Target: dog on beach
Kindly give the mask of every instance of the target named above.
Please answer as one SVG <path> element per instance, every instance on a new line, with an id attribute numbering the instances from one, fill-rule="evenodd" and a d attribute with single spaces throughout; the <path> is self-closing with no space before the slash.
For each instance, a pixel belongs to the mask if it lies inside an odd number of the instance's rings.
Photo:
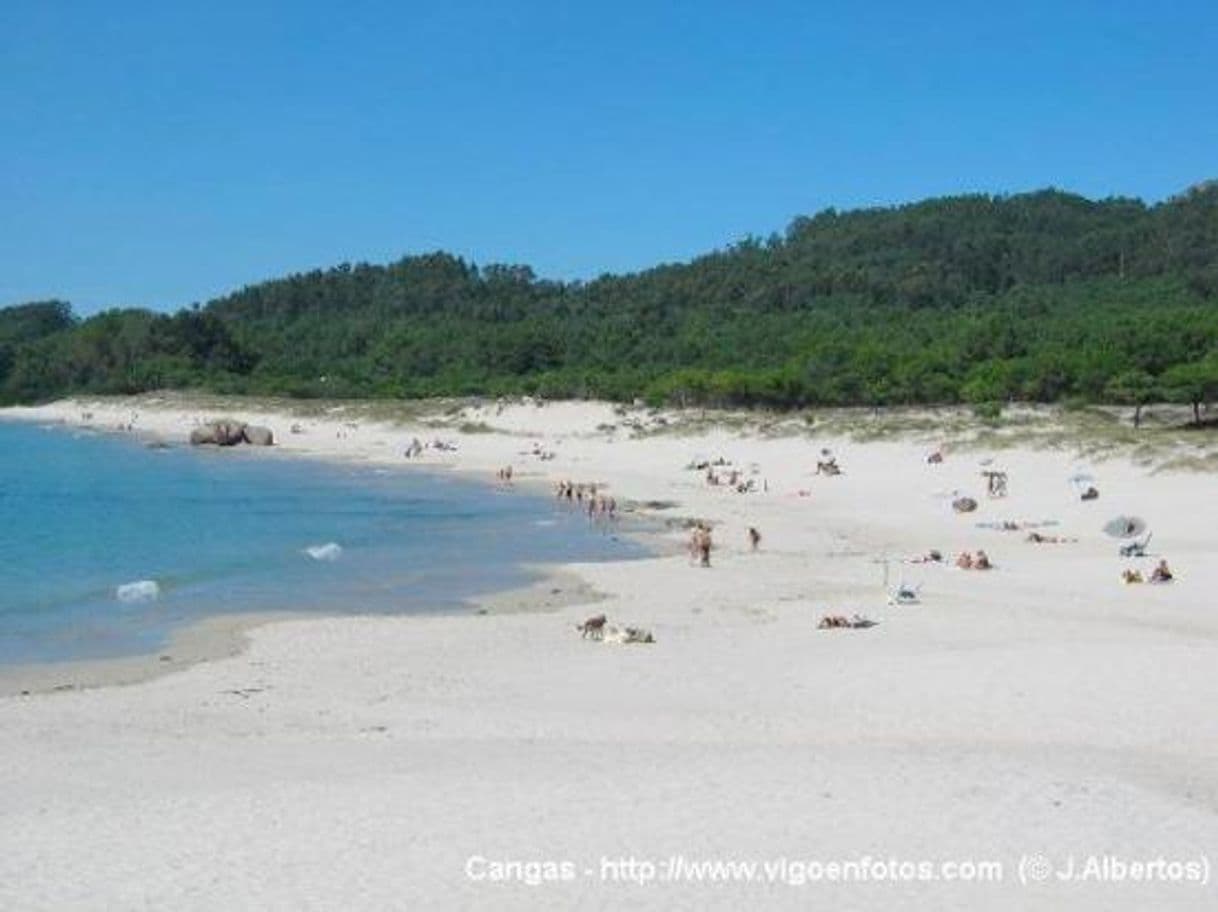
<path id="1" fill-rule="evenodd" d="M 595 640 L 599 640 L 603 639 L 607 618 L 605 614 L 600 614 L 587 618 L 582 624 L 576 625 L 576 629 L 581 632 L 581 638 L 590 638 Z"/>

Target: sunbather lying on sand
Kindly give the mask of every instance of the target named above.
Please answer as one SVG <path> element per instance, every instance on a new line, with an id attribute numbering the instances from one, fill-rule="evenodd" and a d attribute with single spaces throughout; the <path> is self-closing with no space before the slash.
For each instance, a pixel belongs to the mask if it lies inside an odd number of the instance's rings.
<path id="1" fill-rule="evenodd" d="M 864 629 L 876 626 L 877 622 L 856 614 L 849 619 L 844 616 L 836 615 L 825 615 L 818 624 L 818 629 Z"/>
<path id="2" fill-rule="evenodd" d="M 1165 559 L 1161 559 L 1151 575 L 1150 582 L 1155 583 L 1165 583 L 1170 582 L 1175 578 Z"/>
<path id="3" fill-rule="evenodd" d="M 943 558 L 942 553 L 936 549 L 930 549 L 925 555 L 912 559 L 910 563 L 937 563 L 942 562 Z"/>
<path id="4" fill-rule="evenodd" d="M 1144 579 L 1140 571 L 1131 569 L 1127 569 L 1122 572 L 1122 579 L 1127 584 L 1143 583 Z"/>
<path id="5" fill-rule="evenodd" d="M 605 643 L 622 644 L 651 644 L 655 642 L 653 634 L 648 629 L 637 627 L 619 627 L 611 625 L 606 628 L 604 639 Z"/>
<path id="6" fill-rule="evenodd" d="M 975 556 L 968 552 L 963 552 L 957 557 L 956 566 L 961 569 L 968 570 L 988 570 L 993 569 L 993 566 L 984 550 L 979 549 Z"/>
<path id="7" fill-rule="evenodd" d="M 1077 539 L 1070 539 L 1062 537 L 1045 535 L 1039 532 L 1033 531 L 1027 536 L 1026 541 L 1033 543 L 1065 543 L 1077 541 Z"/>

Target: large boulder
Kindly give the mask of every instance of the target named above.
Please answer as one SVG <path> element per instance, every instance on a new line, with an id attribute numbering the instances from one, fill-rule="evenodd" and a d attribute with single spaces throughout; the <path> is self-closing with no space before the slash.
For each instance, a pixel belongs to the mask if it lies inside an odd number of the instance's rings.
<path id="1" fill-rule="evenodd" d="M 230 420 L 223 420 L 213 424 L 216 430 L 216 443 L 221 446 L 233 446 L 244 442 L 244 433 L 246 425 L 244 423 Z"/>
<path id="2" fill-rule="evenodd" d="M 274 435 L 270 428 L 264 426 L 246 425 L 243 432 L 245 442 L 252 445 L 263 446 L 270 446 L 274 444 Z"/>
<path id="3" fill-rule="evenodd" d="M 193 445 L 204 445 L 233 446 L 244 442 L 245 438 L 244 434 L 246 425 L 241 422 L 226 419 L 212 422 L 202 427 L 196 428 L 191 432 L 190 441 Z"/>

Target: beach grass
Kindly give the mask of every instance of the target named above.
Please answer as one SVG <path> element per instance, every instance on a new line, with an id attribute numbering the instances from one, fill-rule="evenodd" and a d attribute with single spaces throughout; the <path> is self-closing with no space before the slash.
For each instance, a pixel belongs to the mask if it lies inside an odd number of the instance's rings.
<path id="1" fill-rule="evenodd" d="M 692 438 L 714 431 L 767 439 L 801 437 L 813 442 L 845 441 L 850 443 L 909 442 L 963 452 L 997 452 L 1017 448 L 1063 451 L 1092 462 L 1125 457 L 1153 471 L 1212 472 L 1218 470 L 1218 429 L 1190 427 L 1188 407 L 1159 404 L 1145 408 L 1141 427 L 1133 428 L 1130 408 L 1010 405 L 995 417 L 979 417 L 970 407 L 960 405 L 935 407 L 829 408 L 788 411 L 696 408 L 683 410 L 617 407 L 618 424 L 599 424 L 592 433 L 604 436 L 626 431 L 634 439 L 662 436 Z M 211 413 L 268 412 L 307 420 L 324 418 L 395 425 L 415 425 L 469 435 L 515 432 L 495 426 L 494 413 L 502 401 L 477 397 L 416 400 L 339 400 L 257 396 L 241 397 L 189 390 L 151 393 L 130 397 L 90 397 L 80 402 L 121 401 L 132 409 L 179 409 Z"/>

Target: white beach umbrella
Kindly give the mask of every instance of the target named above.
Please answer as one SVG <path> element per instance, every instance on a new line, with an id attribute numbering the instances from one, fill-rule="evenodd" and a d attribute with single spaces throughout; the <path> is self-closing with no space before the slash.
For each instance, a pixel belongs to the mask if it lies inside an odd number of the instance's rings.
<path id="1" fill-rule="evenodd" d="M 1127 516 L 1121 515 L 1114 518 L 1104 525 L 1103 530 L 1107 535 L 1116 538 L 1132 538 L 1144 534 L 1148 527 L 1147 523 L 1142 518 L 1135 516 Z"/>

